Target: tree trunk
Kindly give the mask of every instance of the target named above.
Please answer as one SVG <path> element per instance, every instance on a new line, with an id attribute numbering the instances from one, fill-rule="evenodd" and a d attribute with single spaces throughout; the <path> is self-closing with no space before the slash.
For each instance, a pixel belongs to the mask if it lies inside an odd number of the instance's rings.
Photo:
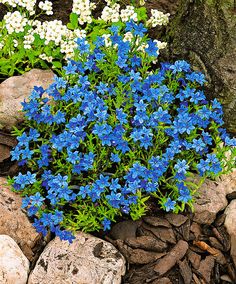
<path id="1" fill-rule="evenodd" d="M 203 71 L 207 78 L 209 83 L 206 89 L 206 93 L 209 98 L 218 98 L 223 105 L 224 111 L 224 120 L 229 131 L 236 135 L 236 11 L 234 7 L 236 1 L 232 0 L 179 0 L 176 10 L 167 30 L 167 40 L 169 43 L 169 59 L 186 59 L 190 61 L 196 69 Z M 168 0 L 164 2 L 172 2 L 174 1 Z"/>

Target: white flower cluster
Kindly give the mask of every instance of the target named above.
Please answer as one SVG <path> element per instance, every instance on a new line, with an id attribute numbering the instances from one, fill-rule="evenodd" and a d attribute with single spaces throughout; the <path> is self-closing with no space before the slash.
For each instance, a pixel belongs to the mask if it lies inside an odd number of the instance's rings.
<path id="1" fill-rule="evenodd" d="M 46 15 L 52 15 L 53 13 L 52 6 L 52 2 L 51 2 L 47 0 L 45 2 L 41 1 L 40 1 L 38 5 L 40 9 L 45 11 Z"/>
<path id="2" fill-rule="evenodd" d="M 167 25 L 169 21 L 169 17 L 170 15 L 169 13 L 165 14 L 162 12 L 158 10 L 154 9 L 152 9 L 151 12 L 151 16 L 149 20 L 147 21 L 146 25 L 150 27 L 155 27 L 159 25 L 159 26 L 163 25 Z"/>
<path id="3" fill-rule="evenodd" d="M 24 42 L 23 40 L 24 48 L 25 49 L 31 49 L 32 46 L 31 45 L 34 41 L 35 39 L 32 33 L 33 29 L 32 32 L 30 29 L 30 33 L 24 36 Z"/>
<path id="4" fill-rule="evenodd" d="M 130 20 L 131 19 L 135 21 L 137 21 L 137 14 L 135 11 L 135 10 L 134 6 L 128 5 L 127 5 L 125 9 L 121 9 L 120 11 L 120 6 L 118 3 L 114 3 L 114 5 L 111 1 L 107 0 L 107 6 L 105 6 L 103 10 L 100 18 L 106 22 L 118 22 L 120 19 L 122 22 L 126 22 Z"/>
<path id="5" fill-rule="evenodd" d="M 8 5 L 14 8 L 18 6 L 25 8 L 29 13 L 30 15 L 34 15 L 35 13 L 35 8 L 36 0 L 0 0 L 0 3 Z"/>
<path id="6" fill-rule="evenodd" d="M 92 16 L 91 18 L 92 10 L 96 8 L 96 4 L 94 3 L 92 3 L 88 0 L 73 0 L 72 12 L 77 14 L 79 16 L 78 20 L 81 26 L 82 25 L 86 23 L 91 23 L 92 21 Z"/>
<path id="7" fill-rule="evenodd" d="M 103 10 L 101 15 L 101 19 L 105 21 L 106 22 L 118 22 L 120 18 L 119 12 L 120 8 L 120 5 L 116 3 L 110 6 L 105 6 Z"/>
<path id="8" fill-rule="evenodd" d="M 126 8 L 121 10 L 120 13 L 120 17 L 122 22 L 126 22 L 130 20 L 132 20 L 137 21 L 138 19 L 137 18 L 137 14 L 134 9 L 135 9 L 134 6 L 129 5 L 127 6 L 126 7 Z"/>
<path id="9" fill-rule="evenodd" d="M 37 0 L 0 0 L 0 3 L 7 5 L 14 8 L 13 12 L 8 12 L 3 19 L 8 34 L 25 32 L 24 36 L 22 40 L 13 39 L 13 46 L 16 48 L 20 46 L 23 40 L 24 49 L 31 49 L 37 35 L 43 40 L 45 45 L 51 43 L 56 47 L 60 48 L 61 53 L 65 54 L 64 59 L 73 58 L 74 50 L 77 46 L 75 39 L 78 38 L 86 37 L 86 32 L 80 29 L 70 30 L 58 20 L 41 22 L 37 20 L 31 20 L 26 17 L 29 15 L 34 15 L 35 13 L 37 2 L 39 8 L 47 15 L 53 15 L 52 1 L 46 0 L 42 0 L 38 3 Z M 119 21 L 126 22 L 131 19 L 137 22 L 138 18 L 135 7 L 131 5 L 127 5 L 122 10 L 118 0 L 105 0 L 107 4 L 104 8 L 101 15 L 101 19 L 108 23 L 109 22 L 117 22 Z M 79 23 L 81 25 L 92 22 L 92 11 L 97 7 L 93 0 L 73 0 L 72 12 L 77 14 Z M 152 9 L 150 19 L 144 24 L 148 27 L 155 27 L 158 25 L 166 25 L 169 20 L 169 14 L 165 14 L 157 10 Z M 46 55 L 47 52 L 40 55 L 40 58 L 49 62 L 53 61 L 53 57 Z M 127 32 L 124 37 L 124 41 L 130 41 L 134 38 L 132 32 Z M 111 46 L 110 34 L 104 34 L 105 44 L 107 46 Z M 166 47 L 166 43 L 156 40 L 158 50 L 162 49 Z M 147 45 L 141 45 L 137 37 L 136 44 L 144 52 Z M 4 47 L 4 42 L 5 40 L 1 35 L 0 50 Z M 146 0 L 139 0 L 140 5 L 144 5 Z M 23 13 L 16 10 L 22 11 L 21 7 L 27 10 Z"/>
<path id="10" fill-rule="evenodd" d="M 59 45 L 61 41 L 63 36 L 67 36 L 68 29 L 67 29 L 65 25 L 63 25 L 61 20 L 54 20 L 52 21 L 46 21 L 41 23 L 40 21 L 37 21 L 37 25 L 35 29 L 34 28 L 34 33 L 38 34 L 39 35 L 41 39 L 45 39 L 45 44 L 48 45 L 50 41 L 54 41 L 56 45 Z"/>
<path id="11" fill-rule="evenodd" d="M 3 19 L 5 22 L 5 26 L 9 34 L 11 34 L 14 32 L 18 33 L 24 31 L 24 28 L 27 24 L 28 20 L 23 13 L 21 16 L 21 13 L 18 11 L 12 12 L 14 13 L 9 12 L 5 15 L 4 15 Z"/>

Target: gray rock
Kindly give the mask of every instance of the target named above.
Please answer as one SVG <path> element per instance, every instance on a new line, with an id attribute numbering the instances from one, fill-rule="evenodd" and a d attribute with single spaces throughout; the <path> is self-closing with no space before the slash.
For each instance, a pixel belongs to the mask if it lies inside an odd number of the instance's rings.
<path id="1" fill-rule="evenodd" d="M 236 200 L 232 200 L 228 206 L 225 211 L 226 216 L 224 225 L 225 225 L 226 228 L 228 233 L 229 233 L 231 241 L 231 255 L 235 265 L 236 267 L 236 224 L 235 220 L 236 214 Z"/>
<path id="2" fill-rule="evenodd" d="M 93 284 L 117 284 L 121 283 L 121 277 L 125 272 L 125 262 L 124 258 L 116 249 L 113 245 L 100 239 L 84 233 L 80 232 L 76 236 L 76 238 L 72 244 L 65 241 L 60 241 L 58 237 L 49 243 L 42 253 L 29 277 L 28 284 L 70 284 L 74 283 Z"/>
<path id="3" fill-rule="evenodd" d="M 23 113 L 21 112 L 22 108 L 21 102 L 27 100 L 34 86 L 41 86 L 46 89 L 53 81 L 54 73 L 49 70 L 45 70 L 34 69 L 20 76 L 14 76 L 7 79 L 2 83 L 0 85 L 0 128 L 5 130 L 10 131 L 12 127 L 23 121 Z"/>
<path id="4" fill-rule="evenodd" d="M 196 199 L 194 206 L 194 221 L 201 224 L 211 224 L 215 219 L 218 212 L 225 209 L 228 204 L 226 197 L 226 195 L 234 191 L 236 187 L 236 171 L 233 171 L 232 173 L 224 176 L 216 182 L 217 181 L 206 180 L 203 184 L 198 191 L 199 196 Z"/>
<path id="5" fill-rule="evenodd" d="M 21 209 L 22 199 L 19 194 L 12 192 L 7 184 L 7 180 L 0 177 L 0 234 L 8 235 L 18 244 L 25 255 L 30 261 L 34 259 L 35 252 L 39 246 L 43 245 L 43 240 L 41 234 L 37 233 L 35 229 L 29 220 L 27 216 Z"/>
<path id="6" fill-rule="evenodd" d="M 124 240 L 127 238 L 137 237 L 136 236 L 136 232 L 141 223 L 141 221 L 135 221 L 129 220 L 127 221 L 123 221 L 118 223 L 113 226 L 111 230 L 111 234 L 112 238 L 116 240 L 119 239 Z"/>
<path id="7" fill-rule="evenodd" d="M 13 239 L 6 235 L 0 235 L 0 283 L 5 284 L 26 284 L 27 282 L 28 275 L 29 271 L 29 261 L 20 249 L 19 247 Z"/>

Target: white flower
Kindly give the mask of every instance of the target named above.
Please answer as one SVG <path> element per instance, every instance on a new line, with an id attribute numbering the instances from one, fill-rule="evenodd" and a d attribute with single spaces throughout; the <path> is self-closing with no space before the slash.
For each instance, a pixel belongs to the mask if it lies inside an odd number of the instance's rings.
<path id="1" fill-rule="evenodd" d="M 125 42 L 127 41 L 131 42 L 134 36 L 133 37 L 133 33 L 129 32 L 125 33 L 124 36 L 123 41 Z"/>
<path id="2" fill-rule="evenodd" d="M 14 13 L 9 12 L 4 16 L 5 26 L 9 34 L 12 34 L 13 32 L 20 33 L 18 32 L 23 32 L 26 25 L 28 21 L 28 20 L 24 15 L 21 15 L 19 11 L 12 12 Z"/>
<path id="3" fill-rule="evenodd" d="M 151 11 L 151 15 L 150 19 L 146 22 L 146 25 L 152 27 L 156 27 L 157 25 L 161 26 L 162 25 L 167 25 L 169 21 L 169 17 L 170 15 L 169 13 L 165 14 L 163 12 L 153 9 Z"/>
<path id="4" fill-rule="evenodd" d="M 123 22 L 126 22 L 130 20 L 131 19 L 135 21 L 137 21 L 137 13 L 135 11 L 133 6 L 129 5 L 127 6 L 126 7 L 126 8 L 121 10 L 120 13 L 120 17 Z"/>
<path id="5" fill-rule="evenodd" d="M 52 7 L 52 2 L 51 2 L 47 0 L 44 2 L 40 1 L 38 7 L 39 5 L 39 8 L 45 11 L 46 11 L 47 16 L 48 15 L 52 15 L 53 14 Z"/>
<path id="6" fill-rule="evenodd" d="M 44 53 L 38 56 L 40 57 L 40 58 L 49 62 L 52 62 L 53 58 L 52 56 L 48 56 Z"/>

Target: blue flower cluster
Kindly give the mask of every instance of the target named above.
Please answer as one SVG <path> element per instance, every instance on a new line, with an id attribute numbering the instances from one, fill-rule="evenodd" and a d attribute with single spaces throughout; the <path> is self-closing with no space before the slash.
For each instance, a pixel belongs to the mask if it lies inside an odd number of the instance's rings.
<path id="1" fill-rule="evenodd" d="M 26 125 L 30 127 L 29 131 L 24 132 L 17 138 L 19 143 L 12 152 L 12 160 L 16 160 L 32 169 L 25 174 L 21 173 L 14 178 L 14 189 L 26 192 L 23 206 L 28 209 L 29 214 L 37 217 L 34 224 L 37 230 L 45 235 L 48 228 L 61 238 L 71 242 L 73 238 L 71 232 L 65 230 L 68 224 L 69 230 L 73 229 L 71 224 L 76 224 L 76 215 L 73 210 L 79 206 L 80 210 L 86 210 L 88 204 L 106 209 L 99 211 L 95 221 L 106 230 L 110 228 L 110 220 L 120 213 L 131 214 L 138 213 L 141 207 L 142 197 L 152 195 L 158 198 L 160 204 L 166 211 L 179 209 L 181 204 L 192 204 L 192 190 L 186 179 L 191 171 L 204 176 L 221 173 L 222 165 L 218 155 L 212 152 L 222 141 L 226 147 L 236 146 L 236 140 L 229 137 L 223 129 L 222 108 L 216 99 L 209 104 L 201 88 L 205 82 L 203 74 L 191 70 L 190 66 L 186 61 L 180 60 L 172 64 L 168 63 L 161 64 L 160 69 L 151 72 L 151 63 L 157 56 L 158 49 L 155 43 L 143 34 L 147 31 L 141 24 L 137 25 L 131 21 L 127 23 L 126 30 L 132 32 L 135 36 L 131 42 L 124 40 L 122 34 L 117 26 L 111 28 L 111 48 L 107 47 L 103 37 L 98 37 L 91 46 L 85 39 L 78 39 L 78 59 L 70 61 L 64 68 L 64 77 L 56 77 L 54 82 L 46 91 L 39 87 L 35 87 L 28 102 L 22 103 L 26 118 Z M 149 45 L 143 50 L 138 47 L 144 43 Z M 136 45 L 138 37 L 140 45 Z M 68 223 L 66 218 L 71 218 Z"/>

